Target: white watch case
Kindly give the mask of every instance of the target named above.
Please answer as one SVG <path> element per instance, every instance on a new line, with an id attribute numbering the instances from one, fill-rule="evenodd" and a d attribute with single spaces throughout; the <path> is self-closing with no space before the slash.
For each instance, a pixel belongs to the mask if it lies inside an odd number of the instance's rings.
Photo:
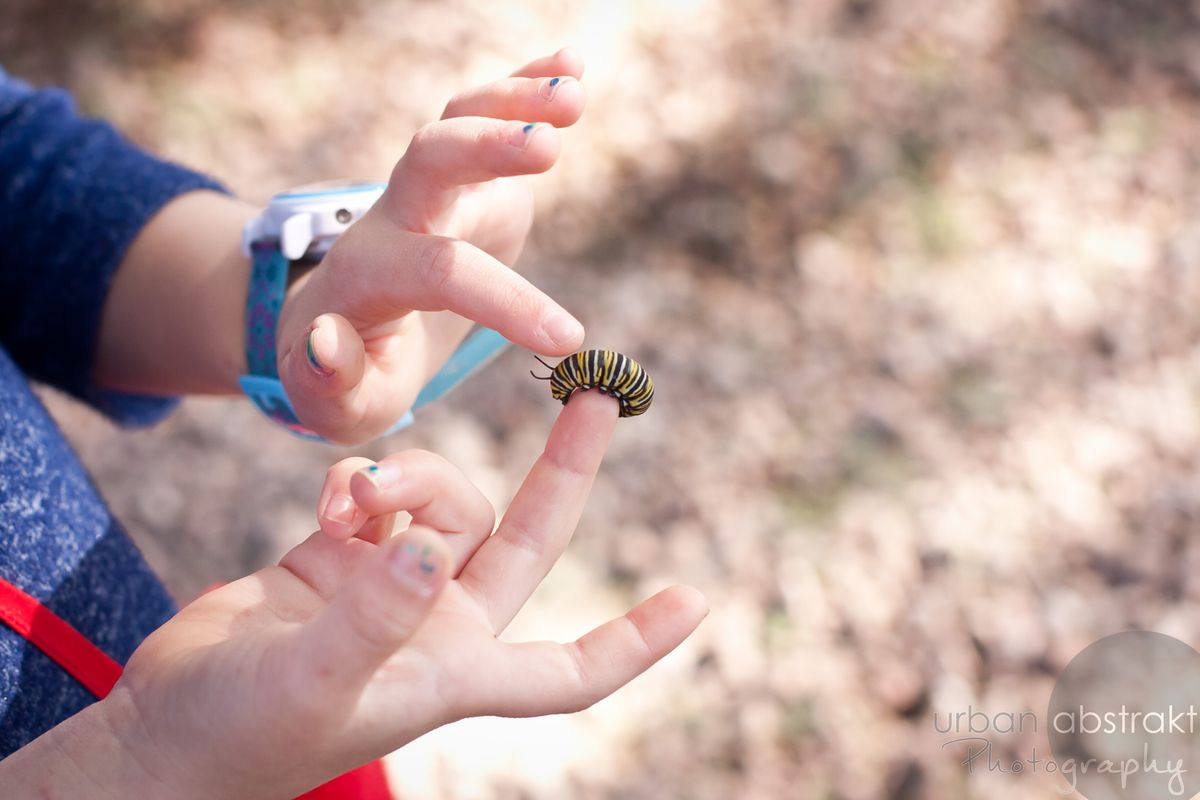
<path id="1" fill-rule="evenodd" d="M 245 226 L 242 237 L 243 252 L 249 256 L 252 242 L 264 239 L 279 239 L 281 253 L 289 260 L 321 260 L 336 240 L 349 226 L 362 217 L 383 193 L 387 184 L 374 181 L 337 181 L 300 187 L 275 195 L 261 214 Z"/>

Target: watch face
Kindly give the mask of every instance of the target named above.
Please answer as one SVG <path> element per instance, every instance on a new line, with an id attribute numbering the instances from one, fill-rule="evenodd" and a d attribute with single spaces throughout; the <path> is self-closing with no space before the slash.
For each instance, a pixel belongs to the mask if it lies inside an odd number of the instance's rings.
<path id="1" fill-rule="evenodd" d="M 290 200 L 322 197 L 329 195 L 376 191 L 380 191 L 386 188 L 386 183 L 375 180 L 365 179 L 345 179 L 319 182 L 298 187 L 276 195 L 275 200 Z"/>
<path id="2" fill-rule="evenodd" d="M 282 253 L 290 260 L 308 259 L 319 260 L 329 249 L 336 238 L 366 213 L 382 195 L 386 187 L 386 183 L 366 180 L 337 180 L 308 185 L 275 195 L 271 200 L 251 235 L 256 238 L 279 238 Z"/>

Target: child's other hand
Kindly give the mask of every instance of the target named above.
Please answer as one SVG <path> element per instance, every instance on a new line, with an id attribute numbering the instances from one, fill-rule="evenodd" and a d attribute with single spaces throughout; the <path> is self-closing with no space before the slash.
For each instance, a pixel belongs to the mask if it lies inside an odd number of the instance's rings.
<path id="1" fill-rule="evenodd" d="M 549 169 L 558 158 L 561 142 L 557 128 L 573 124 L 583 111 L 582 60 L 566 49 L 528 64 L 513 76 L 461 94 L 449 101 L 441 120 L 421 128 L 396 166 L 382 199 L 336 243 L 320 266 L 295 284 L 281 313 L 278 330 L 278 370 L 301 421 L 327 438 L 352 444 L 378 436 L 408 410 L 422 385 L 439 369 L 475 321 L 495 329 L 522 347 L 547 355 L 565 355 L 579 348 L 585 335 L 579 321 L 510 268 L 519 255 L 532 222 L 533 204 L 529 176 Z"/>
<path id="2" fill-rule="evenodd" d="M 356 471 L 348 486 L 357 504 L 375 517 L 408 510 L 416 520 L 408 530 L 375 544 L 358 537 L 336 539 L 318 532 L 272 567 L 202 596 L 147 639 L 135 653 L 107 704 L 106 719 L 139 768 L 184 797 L 290 797 L 395 748 L 448 721 L 475 715 L 531 716 L 580 710 L 607 696 L 664 656 L 692 632 L 706 613 L 703 597 L 687 586 L 668 589 L 572 643 L 506 643 L 497 638 L 564 551 L 582 510 L 619 412 L 615 401 L 591 391 L 572 399 L 494 534 L 492 509 L 462 475 L 426 453 L 403 454 L 382 464 L 399 466 L 386 477 Z M 346 474 L 336 470 L 329 479 L 340 486 Z"/>

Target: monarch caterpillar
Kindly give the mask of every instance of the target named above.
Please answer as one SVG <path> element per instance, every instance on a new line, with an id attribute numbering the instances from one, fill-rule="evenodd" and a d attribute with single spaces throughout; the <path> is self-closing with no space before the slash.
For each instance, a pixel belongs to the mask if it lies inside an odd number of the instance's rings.
<path id="1" fill-rule="evenodd" d="M 552 396 L 565 405 L 574 391 L 598 388 L 600 392 L 615 397 L 620 403 L 620 417 L 630 417 L 640 415 L 648 409 L 652 401 L 654 390 L 653 382 L 640 364 L 627 356 L 614 351 L 600 350 L 589 350 L 576 353 L 563 359 L 557 366 L 552 366 L 536 356 L 537 361 L 552 371 L 550 376 L 538 376 L 531 371 L 531 375 L 537 379 L 550 381 Z"/>

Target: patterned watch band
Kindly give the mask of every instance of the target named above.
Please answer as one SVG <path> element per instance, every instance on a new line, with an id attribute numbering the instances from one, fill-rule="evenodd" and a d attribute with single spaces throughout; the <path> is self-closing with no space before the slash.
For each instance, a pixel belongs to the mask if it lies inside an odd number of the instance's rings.
<path id="1" fill-rule="evenodd" d="M 252 267 L 246 306 L 246 354 L 249 375 L 278 378 L 276 360 L 276 329 L 286 292 L 289 267 L 289 263 L 280 250 L 278 240 L 259 240 L 251 245 Z"/>
<path id="2" fill-rule="evenodd" d="M 301 423 L 277 374 L 276 328 L 286 293 L 290 264 L 280 251 L 278 240 L 254 241 L 251 246 L 252 268 L 246 305 L 246 354 L 249 373 L 238 380 L 242 390 L 259 410 L 297 436 L 312 441 L 328 441 Z M 497 331 L 479 326 L 459 347 L 419 393 L 411 410 L 384 434 L 390 434 L 413 423 L 413 411 L 439 398 L 505 349 L 510 343 Z"/>

